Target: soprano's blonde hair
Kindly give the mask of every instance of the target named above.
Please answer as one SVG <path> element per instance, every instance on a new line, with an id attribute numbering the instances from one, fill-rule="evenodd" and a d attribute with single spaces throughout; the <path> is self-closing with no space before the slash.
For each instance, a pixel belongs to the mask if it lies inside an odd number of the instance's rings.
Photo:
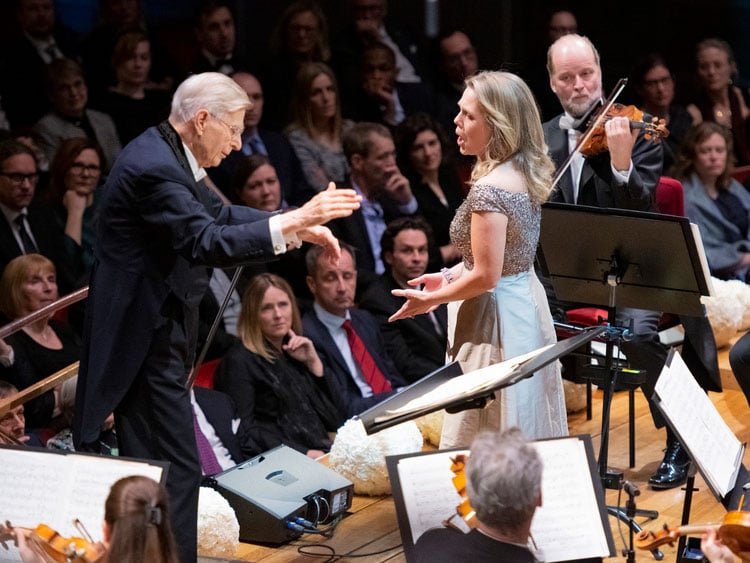
<path id="1" fill-rule="evenodd" d="M 472 183 L 486 175 L 499 165 L 509 161 L 523 175 L 531 201 L 540 204 L 547 200 L 552 189 L 551 182 L 554 166 L 547 153 L 540 116 L 536 102 L 529 88 L 522 79 L 511 73 L 499 71 L 484 71 L 466 79 L 466 86 L 474 92 L 491 133 L 486 149 L 478 155 L 471 177 Z"/>

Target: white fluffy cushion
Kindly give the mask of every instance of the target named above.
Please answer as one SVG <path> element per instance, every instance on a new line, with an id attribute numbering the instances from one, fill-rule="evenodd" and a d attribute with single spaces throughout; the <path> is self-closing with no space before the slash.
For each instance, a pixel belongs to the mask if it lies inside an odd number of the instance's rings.
<path id="1" fill-rule="evenodd" d="M 422 451 L 423 438 L 414 422 L 410 421 L 368 436 L 360 420 L 350 419 L 339 429 L 329 455 L 329 467 L 352 482 L 356 493 L 373 496 L 387 494 L 391 491 L 385 460 L 386 456 Z"/>
<path id="2" fill-rule="evenodd" d="M 434 446 L 439 447 L 442 430 L 443 422 L 445 414 L 445 410 L 439 410 L 416 419 L 415 422 L 417 425 L 425 440 Z"/>
<path id="3" fill-rule="evenodd" d="M 750 287 L 746 284 L 737 280 L 726 281 L 712 278 L 711 282 L 714 290 L 712 297 L 701 297 L 702 302 L 706 305 L 707 314 L 712 327 L 717 347 L 722 347 L 728 344 L 738 331 L 750 325 Z"/>
<path id="4" fill-rule="evenodd" d="M 217 491 L 208 487 L 201 487 L 199 494 L 198 521 L 198 555 L 205 557 L 219 557 L 230 558 L 234 557 L 236 550 L 239 545 L 239 524 L 235 514 L 228 501 Z"/>

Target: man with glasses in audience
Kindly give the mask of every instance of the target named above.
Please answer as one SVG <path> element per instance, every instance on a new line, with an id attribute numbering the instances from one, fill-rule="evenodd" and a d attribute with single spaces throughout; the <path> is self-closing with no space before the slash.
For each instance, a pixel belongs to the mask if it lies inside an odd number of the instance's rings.
<path id="1" fill-rule="evenodd" d="M 33 201 L 39 177 L 36 157 L 31 149 L 15 139 L 0 140 L 0 210 L 3 218 L 0 222 L 0 272 L 10 260 L 21 255 L 35 253 L 41 254 L 52 260 L 57 270 L 62 294 L 73 289 L 74 274 L 72 265 L 68 261 L 64 245 L 64 231 L 55 218 L 51 208 Z"/>

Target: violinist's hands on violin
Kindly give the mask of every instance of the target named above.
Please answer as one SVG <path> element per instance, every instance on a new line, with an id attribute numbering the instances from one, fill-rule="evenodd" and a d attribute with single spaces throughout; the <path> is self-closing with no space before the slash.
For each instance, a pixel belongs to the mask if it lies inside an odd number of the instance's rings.
<path id="1" fill-rule="evenodd" d="M 719 539 L 716 529 L 711 528 L 706 530 L 701 537 L 701 550 L 710 563 L 734 563 L 735 559 L 733 554 L 729 548 Z"/>
<path id="2" fill-rule="evenodd" d="M 19 528 L 15 528 L 17 547 L 23 563 L 46 563 L 45 558 L 36 550 L 28 539 L 27 535 L 29 530 Z"/>
<path id="3" fill-rule="evenodd" d="M 425 274 L 406 282 L 412 286 L 418 286 L 423 285 L 423 289 L 402 289 L 392 290 L 392 295 L 406 298 L 406 301 L 398 311 L 391 316 L 388 320 L 390 322 L 406 318 L 412 318 L 416 315 L 421 314 L 428 313 L 436 309 L 439 303 L 434 301 L 432 294 L 441 288 L 446 281 L 444 276 L 439 273 Z"/>
<path id="4" fill-rule="evenodd" d="M 614 117 L 605 122 L 605 131 L 612 165 L 617 171 L 626 172 L 630 167 L 632 152 L 638 133 L 638 129 L 630 130 L 630 120 L 626 117 Z"/>

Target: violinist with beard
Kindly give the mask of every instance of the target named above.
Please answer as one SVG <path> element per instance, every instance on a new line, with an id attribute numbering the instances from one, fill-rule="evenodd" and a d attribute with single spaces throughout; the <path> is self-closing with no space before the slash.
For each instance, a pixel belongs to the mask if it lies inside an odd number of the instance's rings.
<path id="1" fill-rule="evenodd" d="M 549 198 L 552 202 L 608 208 L 655 211 L 655 192 L 662 171 L 663 159 L 662 146 L 647 139 L 643 131 L 636 129 L 631 131 L 628 117 L 612 117 L 605 122 L 604 128 L 608 149 L 588 158 L 576 153 Z M 542 125 L 550 155 L 558 169 L 574 149 L 580 134 L 573 126 L 584 120 L 595 106 L 602 103 L 602 77 L 599 53 L 588 38 L 575 34 L 561 36 L 548 50 L 547 63 L 551 89 L 557 96 L 565 112 Z M 659 312 L 619 307 L 616 322 L 617 326 L 628 326 L 633 321 L 633 339 L 621 345 L 631 368 L 647 372 L 641 387 L 648 400 L 653 420 L 657 428 L 665 426 L 664 418 L 651 399 L 656 381 L 666 360 L 667 351 L 658 339 Z M 721 390 L 715 343 L 706 317 L 681 317 L 686 332 L 682 356 L 704 390 Z M 655 474 L 649 478 L 649 484 L 656 489 L 673 488 L 685 483 L 690 459 L 674 434 L 668 427 L 665 455 Z M 554 298 L 550 283 L 545 283 L 552 308 L 574 308 L 574 304 L 561 303 Z"/>

